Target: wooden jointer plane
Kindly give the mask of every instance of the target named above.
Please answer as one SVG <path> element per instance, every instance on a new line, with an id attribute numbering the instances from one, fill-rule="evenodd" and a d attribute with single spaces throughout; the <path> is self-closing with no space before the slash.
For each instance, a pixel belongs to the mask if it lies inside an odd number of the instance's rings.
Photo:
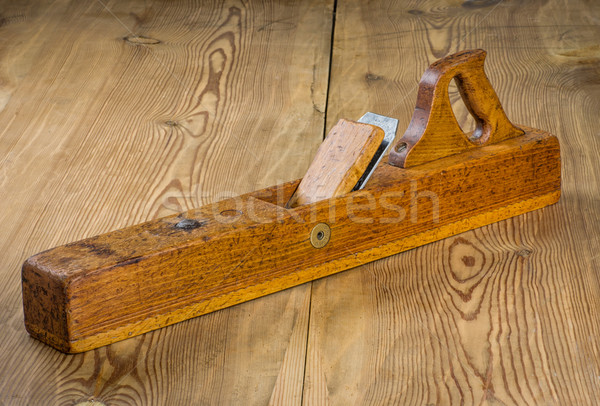
<path id="1" fill-rule="evenodd" d="M 330 131 L 304 178 L 224 200 L 193 210 L 78 241 L 34 255 L 22 267 L 22 289 L 26 330 L 34 337 L 63 352 L 74 353 L 89 350 L 320 278 L 419 246 L 555 203 L 560 197 L 560 159 L 558 138 L 546 132 L 510 123 L 484 72 L 484 50 L 460 52 L 433 63 L 425 72 L 419 86 L 416 108 L 406 133 L 389 149 L 388 157 L 379 162 L 396 130 L 397 120 L 369 113 L 357 122 L 342 120 Z M 453 78 L 477 126 L 471 134 L 464 134 L 454 116 L 448 96 L 448 85 Z"/>

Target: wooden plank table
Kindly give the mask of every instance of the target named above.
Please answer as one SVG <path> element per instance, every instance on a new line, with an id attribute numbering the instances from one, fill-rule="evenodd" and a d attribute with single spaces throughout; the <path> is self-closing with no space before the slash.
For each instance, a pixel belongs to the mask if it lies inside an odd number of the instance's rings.
<path id="1" fill-rule="evenodd" d="M 592 1 L 447 0 L 443 1 L 363 2 L 356 0 L 292 2 L 219 2 L 99 1 L 78 2 L 29 0 L 18 3 L 4 0 L 0 4 L 0 189 L 2 197 L 0 267 L 0 405 L 358 404 L 595 404 L 600 397 L 600 160 L 600 4 Z M 427 64 L 459 49 L 482 48 L 488 51 L 487 72 L 511 120 L 549 131 L 559 136 L 562 151 L 563 196 L 557 205 L 460 235 L 323 279 L 86 353 L 66 356 L 30 338 L 23 328 L 19 267 L 26 257 L 47 248 L 303 176 L 325 132 L 341 117 L 357 118 L 368 110 L 398 118 L 400 133 L 407 127 L 414 106 L 418 81 Z M 468 129 L 470 120 L 455 88 L 450 90 L 458 119 Z"/>

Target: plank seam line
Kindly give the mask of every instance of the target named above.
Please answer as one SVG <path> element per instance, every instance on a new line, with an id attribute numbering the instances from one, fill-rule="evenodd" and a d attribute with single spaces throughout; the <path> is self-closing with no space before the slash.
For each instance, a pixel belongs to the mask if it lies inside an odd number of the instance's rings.
<path id="1" fill-rule="evenodd" d="M 337 0 L 333 0 L 332 17 L 329 58 L 326 96 L 325 101 L 323 121 L 323 132 L 322 139 L 324 140 L 327 135 L 327 119 L 330 93 L 331 77 L 333 56 L 337 10 Z M 304 397 L 307 374 L 308 355 L 310 338 L 311 317 L 312 311 L 312 303 L 313 287 L 314 281 L 310 282 L 309 304 L 307 322 L 305 353 L 303 368 L 303 375 L 300 400 L 300 405 L 303 405 L 305 401 Z"/>
<path id="2" fill-rule="evenodd" d="M 313 287 L 314 281 L 310 281 L 309 304 L 307 321 L 306 340 L 305 351 L 305 355 L 303 367 L 303 376 L 301 390 L 300 405 L 304 405 L 304 393 L 306 378 L 308 359 L 308 353 L 310 337 L 310 325 L 312 310 L 312 303 Z"/>
<path id="3" fill-rule="evenodd" d="M 323 124 L 323 134 L 322 139 L 324 140 L 327 135 L 327 123 L 328 109 L 330 93 L 331 77 L 333 56 L 334 42 L 336 22 L 337 10 L 337 0 L 333 0 L 332 19 L 331 31 L 330 42 L 330 46 L 328 70 L 327 85 L 326 95 L 325 102 Z"/>

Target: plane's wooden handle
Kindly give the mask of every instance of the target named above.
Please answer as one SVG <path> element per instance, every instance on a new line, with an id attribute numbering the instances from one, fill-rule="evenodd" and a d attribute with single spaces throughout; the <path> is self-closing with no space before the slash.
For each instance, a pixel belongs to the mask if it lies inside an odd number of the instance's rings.
<path id="1" fill-rule="evenodd" d="M 420 81 L 416 107 L 407 131 L 390 152 L 389 163 L 395 166 L 406 168 L 465 151 L 470 148 L 502 141 L 525 133 L 509 121 L 484 71 L 484 62 L 486 54 L 485 50 L 471 50 L 454 54 L 433 63 L 426 71 Z M 476 129 L 470 134 L 464 134 L 455 118 L 448 95 L 448 85 L 453 78 L 455 80 L 465 105 L 476 121 Z"/>
<path id="2" fill-rule="evenodd" d="M 313 161 L 294 194 L 287 204 L 288 209 L 330 198 L 337 197 L 350 192 L 354 187 L 366 169 L 368 165 L 384 138 L 384 131 L 376 126 L 341 119 L 331 130 L 326 138 L 319 148 Z"/>

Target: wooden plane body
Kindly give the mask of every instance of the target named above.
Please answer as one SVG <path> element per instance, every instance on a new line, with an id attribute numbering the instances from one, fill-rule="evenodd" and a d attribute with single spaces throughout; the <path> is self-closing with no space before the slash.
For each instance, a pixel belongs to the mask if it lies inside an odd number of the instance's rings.
<path id="1" fill-rule="evenodd" d="M 523 135 L 408 168 L 382 164 L 377 167 L 365 189 L 294 208 L 285 207 L 301 180 L 293 181 L 208 205 L 188 212 L 151 221 L 55 248 L 30 257 L 23 266 L 23 295 L 26 328 L 32 336 L 64 352 L 74 353 L 88 350 L 320 278 L 453 235 L 552 204 L 560 197 L 560 166 L 559 145 L 556 137 L 542 131 L 521 126 Z M 315 226 L 328 227 L 330 235 L 318 234 L 328 241 L 320 248 L 314 246 Z"/>

